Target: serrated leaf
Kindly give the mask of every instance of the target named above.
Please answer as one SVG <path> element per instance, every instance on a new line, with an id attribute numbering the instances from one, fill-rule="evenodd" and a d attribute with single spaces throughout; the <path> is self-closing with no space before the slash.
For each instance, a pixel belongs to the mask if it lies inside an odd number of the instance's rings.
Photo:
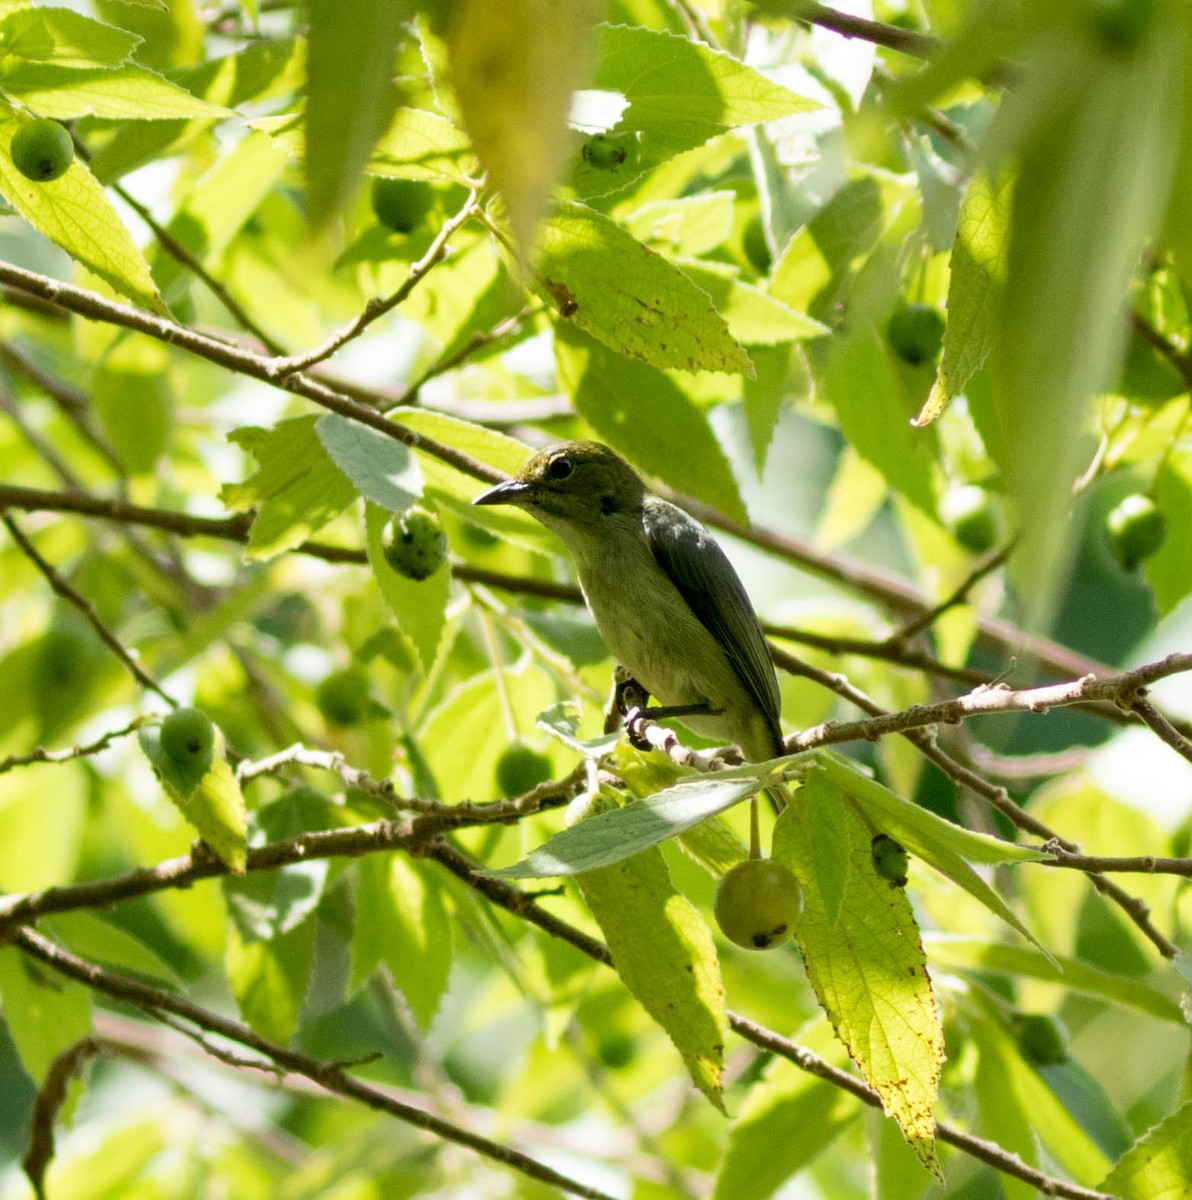
<path id="1" fill-rule="evenodd" d="M 1048 856 L 1041 851 L 973 833 L 903 799 L 882 785 L 862 774 L 845 759 L 829 752 L 816 755 L 816 763 L 834 783 L 863 807 L 872 824 L 957 884 L 1019 933 L 1037 946 L 1038 942 L 1000 896 L 969 866 L 968 859 L 984 863 L 1044 861 Z"/>
<path id="2" fill-rule="evenodd" d="M 77 70 L 55 66 L 25 65 L 4 77 L 4 91 L 38 114 L 59 119 L 68 119 L 91 115 L 105 118 L 140 121 L 203 118 L 221 118 L 233 115 L 230 110 L 197 98 L 181 87 L 142 67 L 129 65 L 109 69 Z"/>
<path id="3" fill-rule="evenodd" d="M 842 1041 L 924 1165 L 939 1176 L 935 1154 L 933 1107 L 937 1097 L 943 1050 L 942 1028 L 911 906 L 904 889 L 886 881 L 874 868 L 871 856 L 872 828 L 824 773 L 813 770 L 777 822 L 773 837 L 773 857 L 790 868 L 803 887 L 804 913 L 795 933 L 810 983 Z"/>
<path id="4" fill-rule="evenodd" d="M 762 786 L 761 777 L 720 779 L 714 776 L 705 776 L 661 791 L 648 798 L 599 812 L 558 833 L 520 862 L 489 874 L 503 878 L 553 877 L 572 875 L 612 865 L 648 849 L 755 794 Z"/>
<path id="5" fill-rule="evenodd" d="M 580 877 L 581 893 L 606 938 L 616 970 L 627 988 L 662 1027 L 680 1053 L 696 1086 L 721 1110 L 724 1046 L 728 1031 L 724 989 L 711 933 L 694 905 L 674 889 L 662 854 L 655 850 Z"/>
<path id="6" fill-rule="evenodd" d="M 555 335 L 555 360 L 560 383 L 571 396 L 576 408 L 600 438 L 634 462 L 642 470 L 682 492 L 697 497 L 739 520 L 748 520 L 728 459 L 705 415 L 672 378 L 648 365 L 632 361 L 565 327 Z M 684 432 L 681 442 L 672 436 L 677 428 Z"/>
<path id="7" fill-rule="evenodd" d="M 332 459 L 368 501 L 390 512 L 399 512 L 414 505 L 422 496 L 422 474 L 418 461 L 408 447 L 377 430 L 334 413 L 327 413 L 318 419 L 316 426 L 318 437 Z"/>
<path id="8" fill-rule="evenodd" d="M 222 733 L 216 727 L 213 747 L 200 762 L 183 764 L 172 758 L 161 748 L 159 727 L 140 728 L 137 735 L 140 745 L 169 798 L 222 862 L 235 874 L 244 874 L 247 858 L 245 802 L 236 778 L 225 758 Z"/>
<path id="9" fill-rule="evenodd" d="M 352 987 L 360 987 L 381 961 L 387 965 L 422 1029 L 428 1029 L 435 1016 L 447 986 L 452 958 L 451 920 L 441 887 L 429 870 L 397 853 L 367 856 L 360 864 L 355 906 L 361 918 L 356 921 L 352 943 Z"/>
<path id="10" fill-rule="evenodd" d="M 1144 1135 L 1119 1161 L 1098 1186 L 1098 1190 L 1107 1192 L 1123 1200 L 1177 1200 L 1192 1193 L 1192 1103 L 1185 1103 Z"/>
<path id="11" fill-rule="evenodd" d="M 986 172 L 978 172 L 970 182 L 958 219 L 951 259 L 946 323 L 938 375 L 928 399 L 915 420 L 915 425 L 926 425 L 938 417 L 952 398 L 963 390 L 973 374 L 983 366 L 994 342 L 998 290 L 1004 281 L 1012 187 L 1008 173 L 992 179 Z"/>
<path id="12" fill-rule="evenodd" d="M 310 0 L 306 120 L 306 169 L 312 225 L 319 229 L 347 202 L 359 184 L 361 172 L 379 135 L 386 128 L 396 107 L 397 95 L 393 82 L 394 62 L 402 20 L 408 14 L 405 4 L 389 0 L 356 0 L 347 6 L 336 0 Z"/>
<path id="13" fill-rule="evenodd" d="M 369 563 L 386 604 L 392 612 L 402 633 L 409 637 L 426 671 L 434 661 L 446 623 L 446 610 L 450 587 L 450 571 L 446 563 L 426 579 L 417 581 L 405 577 L 393 569 L 386 560 L 382 546 L 382 535 L 390 514 L 370 502 L 366 506 L 366 541 Z"/>
<path id="14" fill-rule="evenodd" d="M 593 24 L 601 6 L 598 0 L 581 0 L 561 5 L 551 0 L 507 0 L 496 6 L 489 0 L 459 0 L 453 11 L 447 42 L 449 63 L 460 114 L 491 183 L 504 200 L 514 241 L 523 256 L 528 253 L 557 181 L 568 144 L 567 117 L 573 89 L 583 85 Z"/>
<path id="15" fill-rule="evenodd" d="M 114 66 L 125 61 L 142 41 L 140 36 L 84 16 L 67 8 L 43 8 L 17 10 L 4 15 L 0 22 L 0 52 L 23 59 L 75 68 Z"/>
<path id="16" fill-rule="evenodd" d="M 220 500 L 232 511 L 256 511 L 246 550 L 248 560 L 268 559 L 300 544 L 356 500 L 357 492 L 349 479 L 332 463 L 316 433 L 317 416 L 306 416 L 282 420 L 270 430 L 250 427 L 234 430 L 228 438 L 253 454 L 260 467 L 248 480 L 222 486 Z"/>
<path id="17" fill-rule="evenodd" d="M 676 267 L 646 247 L 614 221 L 577 202 L 567 202 L 542 225 L 539 269 L 544 289 L 559 307 L 563 318 L 620 353 L 661 368 L 670 367 L 693 371 L 704 370 L 753 376 L 753 367 L 743 347 L 735 341 L 707 295 Z"/>
<path id="18" fill-rule="evenodd" d="M 0 107 L 0 191 L 26 220 L 81 265 L 134 302 L 160 314 L 164 310 L 144 258 L 103 191 L 84 163 L 76 156 L 63 176 L 48 182 L 33 182 L 20 173 L 12 162 L 11 142 L 21 123 L 10 111 Z"/>
<path id="19" fill-rule="evenodd" d="M 577 736 L 580 720 L 578 707 L 573 701 L 563 701 L 550 707 L 539 714 L 536 721 L 537 726 L 566 746 L 592 759 L 597 759 L 612 751 L 620 737 L 620 732 L 615 732 L 591 739 L 581 739 Z"/>

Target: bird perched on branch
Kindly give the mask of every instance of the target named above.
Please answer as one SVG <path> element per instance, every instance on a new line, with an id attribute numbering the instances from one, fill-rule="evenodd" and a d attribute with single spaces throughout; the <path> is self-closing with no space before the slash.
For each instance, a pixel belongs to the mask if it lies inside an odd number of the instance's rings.
<path id="1" fill-rule="evenodd" d="M 742 583 L 723 550 L 700 523 L 674 505 L 651 493 L 629 464 L 607 446 L 586 440 L 553 445 L 532 457 L 515 477 L 475 497 L 478 505 L 510 504 L 521 508 L 559 536 L 574 557 L 583 594 L 609 650 L 638 683 L 664 707 L 656 715 L 675 715 L 698 734 L 738 744 L 747 758 L 757 762 L 783 754 L 778 684 L 766 641 Z"/>

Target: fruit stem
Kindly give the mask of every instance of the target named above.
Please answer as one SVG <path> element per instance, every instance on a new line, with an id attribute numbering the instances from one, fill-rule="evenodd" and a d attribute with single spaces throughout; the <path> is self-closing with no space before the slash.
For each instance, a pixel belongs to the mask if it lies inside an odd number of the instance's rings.
<path id="1" fill-rule="evenodd" d="M 750 859 L 758 859 L 762 858 L 761 849 L 758 798 L 756 794 L 750 798 Z"/>

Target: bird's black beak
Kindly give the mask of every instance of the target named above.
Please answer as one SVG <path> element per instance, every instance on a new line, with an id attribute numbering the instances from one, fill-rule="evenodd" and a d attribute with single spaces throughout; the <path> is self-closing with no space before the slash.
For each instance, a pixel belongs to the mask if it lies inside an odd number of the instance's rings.
<path id="1" fill-rule="evenodd" d="M 505 504 L 520 505 L 524 504 L 531 490 L 529 485 L 515 478 L 511 478 L 495 486 L 475 497 L 471 503 L 475 505 L 490 505 Z"/>

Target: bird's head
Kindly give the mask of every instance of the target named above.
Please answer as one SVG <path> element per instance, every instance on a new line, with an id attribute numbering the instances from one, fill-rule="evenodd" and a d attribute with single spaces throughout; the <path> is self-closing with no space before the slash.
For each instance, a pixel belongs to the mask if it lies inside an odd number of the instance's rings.
<path id="1" fill-rule="evenodd" d="M 480 505 L 511 504 L 524 509 L 566 540 L 568 533 L 594 529 L 617 514 L 640 510 L 646 491 L 644 483 L 624 459 L 603 444 L 587 441 L 569 441 L 551 446 L 534 455 L 515 476 L 476 497 L 472 503 Z"/>

